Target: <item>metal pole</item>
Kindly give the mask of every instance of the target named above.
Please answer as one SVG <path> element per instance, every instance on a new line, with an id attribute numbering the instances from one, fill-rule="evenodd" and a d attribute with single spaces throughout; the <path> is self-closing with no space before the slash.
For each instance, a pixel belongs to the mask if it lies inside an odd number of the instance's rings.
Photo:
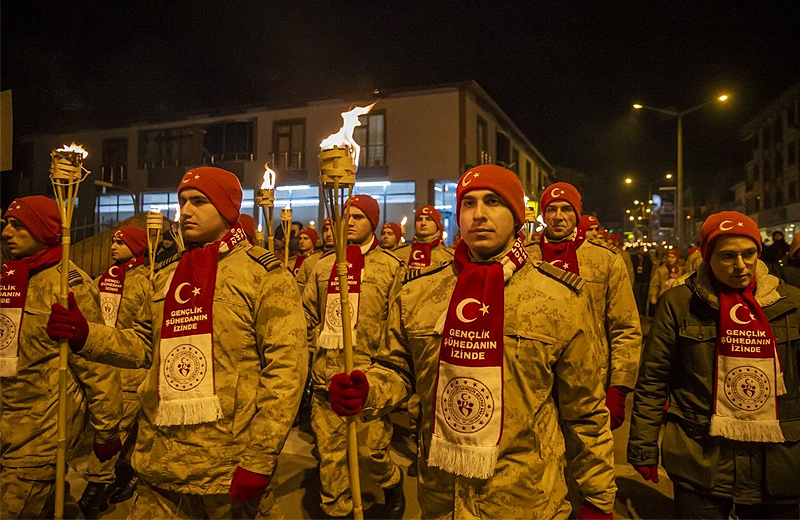
<path id="1" fill-rule="evenodd" d="M 683 158 L 682 117 L 679 113 L 677 117 L 677 166 L 676 221 L 677 242 L 679 248 L 683 248 L 684 238 L 684 219 L 685 219 L 683 207 Z"/>

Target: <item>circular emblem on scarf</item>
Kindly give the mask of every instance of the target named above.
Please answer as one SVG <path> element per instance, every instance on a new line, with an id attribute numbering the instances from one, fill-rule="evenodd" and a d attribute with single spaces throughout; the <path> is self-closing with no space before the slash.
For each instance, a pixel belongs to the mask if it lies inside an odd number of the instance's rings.
<path id="1" fill-rule="evenodd" d="M 328 300 L 326 311 L 328 323 L 336 327 L 342 327 L 341 301 L 337 298 Z M 355 321 L 355 317 L 352 304 L 348 300 L 348 305 L 350 309 L 351 324 Z"/>
<path id="2" fill-rule="evenodd" d="M 453 430 L 463 433 L 472 433 L 480 431 L 488 424 L 494 412 L 495 407 L 493 398 L 489 389 L 486 385 L 474 378 L 456 378 L 449 382 L 442 393 L 441 402 L 442 412 L 448 424 Z"/>
<path id="3" fill-rule="evenodd" d="M 167 382 L 171 387 L 179 391 L 187 391 L 196 387 L 201 383 L 205 376 L 207 371 L 207 365 L 206 358 L 200 350 L 192 345 L 186 344 L 182 344 L 172 350 L 167 356 L 165 362 L 164 374 Z"/>
<path id="4" fill-rule="evenodd" d="M 14 338 L 16 330 L 16 326 L 11 319 L 4 315 L 0 315 L 0 350 L 3 350 L 10 346 Z"/>
<path id="5" fill-rule="evenodd" d="M 117 301 L 114 297 L 106 296 L 101 299 L 101 308 L 103 317 L 105 321 L 109 321 L 115 318 L 114 314 L 116 309 Z"/>
<path id="6" fill-rule="evenodd" d="M 768 377 L 764 371 L 752 366 L 745 366 L 736 368 L 728 372 L 725 378 L 725 393 L 727 398 L 733 405 L 742 410 L 749 411 L 754 411 L 759 409 L 765 405 L 771 394 L 771 390 Z"/>

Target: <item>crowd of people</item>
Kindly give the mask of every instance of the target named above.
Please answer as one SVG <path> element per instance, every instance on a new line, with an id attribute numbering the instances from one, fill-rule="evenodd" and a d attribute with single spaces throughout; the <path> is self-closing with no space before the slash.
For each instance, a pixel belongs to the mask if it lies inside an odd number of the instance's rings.
<path id="1" fill-rule="evenodd" d="M 275 233 L 277 251 L 288 241 L 292 254 L 287 263 L 257 242 L 253 219 L 241 213 L 242 188 L 235 174 L 213 166 L 189 169 L 177 186 L 184 251 L 173 250 L 175 237 L 167 236 L 151 274 L 146 231 L 128 225 L 115 230 L 111 248 L 113 263 L 96 281 L 70 263 L 68 305 L 59 304 L 61 219 L 56 202 L 42 196 L 16 198 L 6 212 L 2 237 L 9 256 L 2 264 L 0 518 L 40 518 L 53 516 L 56 463 L 58 341 L 68 341 L 68 459 L 85 437 L 92 439 L 93 454 L 85 475 L 88 484 L 78 504 L 85 517 L 98 518 L 110 503 L 133 499 L 128 518 L 281 518 L 272 480 L 290 428 L 307 419 L 313 431 L 320 484 L 319 506 L 328 518 L 353 517 L 354 502 L 348 478 L 346 429 L 349 417 L 355 417 L 362 476 L 382 488 L 385 517 L 402 518 L 406 508 L 404 479 L 417 478 L 417 497 L 423 518 L 612 518 L 616 494 L 613 429 L 629 427 L 627 460 L 644 479 L 658 482 L 660 464 L 673 482 L 676 518 L 798 518 L 800 486 L 800 290 L 790 285 L 800 274 L 795 243 L 769 263 L 757 224 L 737 211 L 714 214 L 703 223 L 698 244 L 683 257 L 678 249 L 621 249 L 621 238 L 604 232 L 597 218 L 583 213 L 581 193 L 562 181 L 546 187 L 540 202 L 543 231 L 527 234 L 525 195 L 517 175 L 501 166 L 483 165 L 464 172 L 457 185 L 455 215 L 460 232 L 449 247 L 443 240 L 441 216 L 434 206 L 423 205 L 414 212 L 414 240 L 403 244 L 401 225 L 381 220 L 379 204 L 368 195 L 350 197 L 345 264 L 337 265 L 330 220 L 319 230 L 294 222 L 289 237 Z M 394 426 L 389 413 L 406 412 L 417 454 L 405 475 L 389 453 Z M 353 338 L 354 371 L 344 370 L 345 333 Z M 338 284 L 346 276 L 350 304 L 344 311 Z"/>

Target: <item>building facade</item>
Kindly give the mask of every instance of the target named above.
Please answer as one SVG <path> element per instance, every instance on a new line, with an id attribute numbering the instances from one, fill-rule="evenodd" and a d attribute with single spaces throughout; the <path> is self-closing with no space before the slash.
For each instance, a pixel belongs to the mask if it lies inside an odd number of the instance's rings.
<path id="1" fill-rule="evenodd" d="M 764 239 L 770 237 L 773 231 L 782 230 L 788 241 L 792 238 L 796 229 L 800 230 L 800 169 L 798 161 L 800 142 L 800 132 L 798 128 L 798 105 L 800 98 L 800 82 L 788 90 L 741 129 L 741 136 L 745 144 L 746 160 L 746 184 L 745 205 L 746 213 L 758 223 Z"/>
<path id="2" fill-rule="evenodd" d="M 411 221 L 416 207 L 432 203 L 441 211 L 446 230 L 451 237 L 455 231 L 455 186 L 460 174 L 475 165 L 496 162 L 517 172 L 529 197 L 535 202 L 552 177 L 553 168 L 510 119 L 475 81 L 380 94 L 360 99 L 330 99 L 286 107 L 255 107 L 214 114 L 199 114 L 179 120 L 135 124 L 127 127 L 88 131 L 71 134 L 22 138 L 15 159 L 15 169 L 28 173 L 30 182 L 20 182 L 18 195 L 48 193 L 49 154 L 52 149 L 73 141 L 84 145 L 90 154 L 84 165 L 93 173 L 80 187 L 76 216 L 108 227 L 140 211 L 159 209 L 172 219 L 177 211 L 176 188 L 184 171 L 200 165 L 215 165 L 236 173 L 246 191 L 242 210 L 259 219 L 253 196 L 262 183 L 265 162 L 277 173 L 276 209 L 291 203 L 295 219 L 307 224 L 324 218 L 318 183 L 318 143 L 341 127 L 341 113 L 355 106 L 378 102 L 369 115 L 363 116 L 354 136 L 362 148 L 355 192 L 372 195 L 381 203 L 382 221 L 400 222 L 405 215 Z M 407 226 L 406 238 L 413 236 L 413 226 Z"/>

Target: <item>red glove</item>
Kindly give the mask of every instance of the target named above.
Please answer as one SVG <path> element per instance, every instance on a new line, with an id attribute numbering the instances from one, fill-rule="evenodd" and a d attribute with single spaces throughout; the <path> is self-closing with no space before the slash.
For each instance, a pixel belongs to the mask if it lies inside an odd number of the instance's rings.
<path id="1" fill-rule="evenodd" d="M 63 339 L 67 339 L 71 348 L 74 352 L 79 352 L 84 346 L 88 336 L 89 330 L 87 321 L 81 312 L 76 302 L 73 291 L 68 294 L 68 303 L 69 309 L 64 308 L 60 303 L 53 304 L 51 308 L 51 313 L 48 320 L 46 331 L 49 337 L 56 341 Z"/>
<path id="2" fill-rule="evenodd" d="M 236 467 L 230 486 L 230 495 L 233 500 L 243 502 L 247 502 L 255 498 L 262 497 L 265 492 L 270 480 L 268 476 L 253 472 L 238 466 Z"/>
<path id="3" fill-rule="evenodd" d="M 644 480 L 652 481 L 654 483 L 659 483 L 658 469 L 658 465 L 650 465 L 646 466 L 634 466 L 634 469 L 642 476 Z"/>
<path id="4" fill-rule="evenodd" d="M 613 513 L 605 513 L 594 506 L 588 502 L 584 502 L 580 508 L 577 514 L 577 520 L 598 520 L 613 519 Z"/>
<path id="5" fill-rule="evenodd" d="M 109 460 L 119 453 L 122 449 L 122 444 L 121 440 L 119 437 L 107 443 L 101 443 L 97 441 L 94 441 L 93 448 L 94 453 L 100 462 L 105 462 Z"/>
<path id="6" fill-rule="evenodd" d="M 358 414 L 362 409 L 368 395 L 369 389 L 369 385 L 365 374 L 355 369 L 351 374 L 341 373 L 333 375 L 329 389 L 329 399 L 332 410 L 340 416 L 353 416 Z"/>
<path id="7" fill-rule="evenodd" d="M 623 424 L 625 419 L 625 402 L 627 394 L 629 391 L 617 386 L 610 386 L 606 395 L 606 406 L 610 413 L 611 431 L 615 430 Z"/>

